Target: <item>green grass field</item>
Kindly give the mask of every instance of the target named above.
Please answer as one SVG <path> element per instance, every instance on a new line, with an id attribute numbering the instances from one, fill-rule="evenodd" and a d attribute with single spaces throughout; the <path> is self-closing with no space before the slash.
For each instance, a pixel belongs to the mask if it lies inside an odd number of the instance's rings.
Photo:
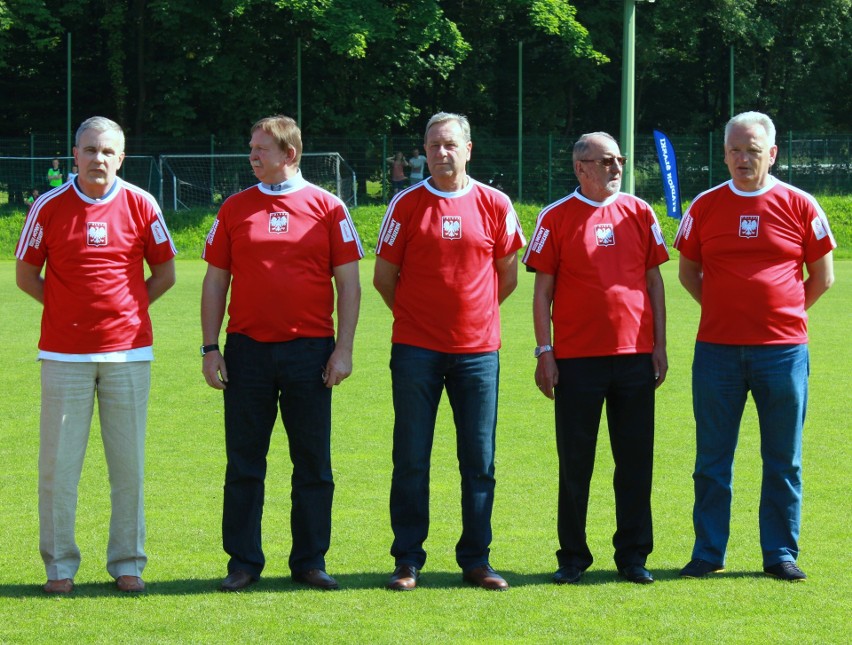
<path id="1" fill-rule="evenodd" d="M 340 592 L 322 593 L 294 585 L 289 578 L 289 468 L 285 436 L 279 423 L 271 447 L 264 529 L 267 568 L 261 581 L 246 593 L 224 594 L 216 591 L 227 562 L 220 543 L 221 495 L 225 463 L 221 395 L 206 386 L 200 372 L 198 307 L 204 264 L 187 250 L 178 264 L 178 285 L 152 307 L 156 340 L 147 452 L 148 592 L 132 597 L 116 593 L 104 567 L 109 504 L 105 467 L 96 421 L 80 488 L 77 535 L 84 559 L 72 597 L 48 598 L 39 589 L 45 578 L 38 550 L 37 479 L 39 376 L 35 356 L 41 307 L 14 287 L 14 262 L 0 260 L 2 392 L 0 422 L 0 644 L 50 641 L 159 643 L 256 642 L 608 642 L 769 642 L 848 643 L 851 581 L 844 567 L 852 545 L 850 531 L 849 460 L 852 261 L 836 262 L 837 284 L 811 311 L 811 391 L 804 447 L 805 491 L 800 563 L 810 580 L 796 586 L 763 576 L 756 518 L 760 471 L 756 416 L 750 403 L 745 415 L 738 454 L 728 572 L 709 580 L 680 580 L 676 573 L 690 557 L 694 438 L 690 391 L 690 361 L 699 310 L 676 281 L 676 261 L 663 266 L 667 287 L 670 373 L 658 396 L 654 500 L 656 547 L 648 563 L 658 582 L 642 587 L 618 581 L 612 560 L 612 462 L 605 430 L 601 434 L 587 529 L 596 561 L 580 585 L 559 587 L 548 582 L 556 564 L 556 462 L 551 404 L 535 389 L 530 274 L 521 273 L 519 289 L 504 303 L 500 412 L 497 439 L 497 482 L 492 563 L 513 586 L 506 594 L 464 587 L 452 553 L 459 533 L 459 485 L 451 418 L 445 402 L 439 415 L 432 469 L 432 528 L 426 547 L 430 555 L 418 591 L 402 594 L 382 589 L 392 566 L 388 512 L 392 413 L 388 365 L 391 316 L 370 284 L 373 260 L 362 262 L 363 304 L 356 342 L 354 375 L 334 393 L 333 456 L 337 486 L 328 570 L 342 584 Z"/>

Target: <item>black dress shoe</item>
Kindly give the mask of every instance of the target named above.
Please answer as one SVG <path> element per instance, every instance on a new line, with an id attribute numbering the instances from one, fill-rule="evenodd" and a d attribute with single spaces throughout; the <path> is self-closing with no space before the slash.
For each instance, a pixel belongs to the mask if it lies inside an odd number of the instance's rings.
<path id="1" fill-rule="evenodd" d="M 484 589 L 495 591 L 502 591 L 507 590 L 509 586 L 505 579 L 501 576 L 489 565 L 484 565 L 464 572 L 463 579 L 469 583 L 480 587 Z"/>
<path id="2" fill-rule="evenodd" d="M 629 565 L 619 570 L 619 575 L 632 583 L 641 584 L 650 584 L 654 582 L 654 580 L 651 574 L 644 566 L 638 565 Z"/>
<path id="3" fill-rule="evenodd" d="M 248 572 L 244 570 L 237 570 L 230 572 L 220 585 L 220 590 L 228 592 L 238 591 L 244 589 L 257 581 L 257 578 L 253 576 Z"/>
<path id="4" fill-rule="evenodd" d="M 297 582 L 302 583 L 321 590 L 335 590 L 339 588 L 337 581 L 321 569 L 311 569 L 293 574 L 293 579 Z"/>
<path id="5" fill-rule="evenodd" d="M 403 564 L 396 567 L 386 586 L 388 589 L 396 591 L 408 591 L 416 588 L 419 575 L 419 571 L 415 566 L 407 564 Z"/>
<path id="6" fill-rule="evenodd" d="M 555 584 L 573 584 L 579 582 L 584 572 L 584 570 L 574 565 L 566 565 L 560 567 L 554 574 L 552 579 Z"/>

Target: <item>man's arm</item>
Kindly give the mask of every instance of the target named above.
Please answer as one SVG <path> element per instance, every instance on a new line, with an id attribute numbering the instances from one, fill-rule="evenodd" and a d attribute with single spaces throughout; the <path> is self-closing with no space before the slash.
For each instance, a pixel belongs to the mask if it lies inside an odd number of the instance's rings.
<path id="1" fill-rule="evenodd" d="M 337 385 L 350 375 L 353 367 L 352 358 L 355 331 L 359 315 L 361 292 L 358 261 L 354 261 L 349 263 L 334 267 L 333 271 L 335 284 L 337 292 L 337 334 L 335 348 L 329 359 L 325 368 L 325 382 L 327 389 Z"/>
<path id="2" fill-rule="evenodd" d="M 380 294 L 388 308 L 393 310 L 396 288 L 399 278 L 400 267 L 389 262 L 380 257 L 376 257 L 374 270 L 373 285 Z"/>
<path id="3" fill-rule="evenodd" d="M 701 264 L 688 259 L 681 252 L 679 263 L 679 279 L 682 285 L 700 305 L 702 301 L 702 292 L 703 276 Z"/>
<path id="4" fill-rule="evenodd" d="M 174 285 L 176 281 L 175 260 L 173 258 L 165 262 L 155 265 L 150 266 L 151 275 L 146 281 L 149 303 L 152 303 Z"/>
<path id="5" fill-rule="evenodd" d="M 16 283 L 19 288 L 42 304 L 44 304 L 44 280 L 41 274 L 41 267 L 36 266 L 19 259 L 16 263 Z"/>
<path id="6" fill-rule="evenodd" d="M 646 285 L 653 315 L 654 335 L 654 347 L 652 351 L 652 359 L 656 381 L 656 387 L 660 386 L 665 380 L 668 368 L 666 346 L 666 313 L 664 283 L 658 266 L 646 271 Z"/>
<path id="7" fill-rule="evenodd" d="M 551 313 L 555 276 L 537 271 L 535 277 L 533 303 L 533 317 L 535 338 L 538 346 L 551 345 Z M 541 354 L 538 358 L 535 373 L 535 381 L 538 388 L 547 398 L 554 399 L 553 389 L 558 382 L 558 373 L 553 350 Z"/>
<path id="8" fill-rule="evenodd" d="M 219 335 L 224 317 L 227 295 L 230 284 L 231 272 L 209 265 L 203 281 L 201 301 L 201 321 L 203 345 L 218 344 Z M 203 360 L 202 371 L 208 385 L 216 389 L 225 389 L 227 382 L 227 370 L 223 356 L 220 351 L 213 351 L 204 355 Z"/>
<path id="9" fill-rule="evenodd" d="M 498 259 L 495 263 L 495 267 L 497 272 L 498 288 L 498 303 L 502 303 L 517 287 L 518 280 L 517 276 L 518 268 L 517 253 L 513 252 L 503 258 Z"/>
<path id="10" fill-rule="evenodd" d="M 831 287 L 834 282 L 833 259 L 833 253 L 830 252 L 813 262 L 806 264 L 808 276 L 804 283 L 805 295 L 805 309 L 809 308 Z"/>

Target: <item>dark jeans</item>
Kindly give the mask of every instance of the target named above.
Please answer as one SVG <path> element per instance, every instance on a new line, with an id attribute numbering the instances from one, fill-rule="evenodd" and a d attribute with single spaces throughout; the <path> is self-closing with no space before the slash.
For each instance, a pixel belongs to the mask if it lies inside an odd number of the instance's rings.
<path id="1" fill-rule="evenodd" d="M 784 561 L 796 561 L 798 557 L 802 499 L 802 435 L 808 396 L 809 356 L 807 344 L 744 346 L 696 342 L 693 366 L 693 403 L 697 432 L 697 454 L 694 476 L 695 500 L 693 519 L 696 537 L 692 557 L 724 565 L 730 528 L 734 453 L 747 396 L 750 390 L 758 414 L 762 463 L 762 483 L 758 515 L 764 567 Z"/>
<path id="2" fill-rule="evenodd" d="M 457 453 L 461 479 L 462 534 L 456 546 L 456 561 L 466 571 L 488 563 L 489 549 L 492 537 L 491 522 L 495 483 L 494 474 L 494 457 L 499 369 L 498 353 L 455 354 L 443 353 L 403 344 L 394 344 L 391 353 L 391 366 L 395 415 L 392 482 L 390 500 L 391 523 L 394 536 L 391 553 L 397 564 L 411 564 L 421 569 L 427 557 L 423 546 L 429 530 L 429 473 L 435 423 L 442 390 L 446 388 L 456 427 Z"/>
<path id="3" fill-rule="evenodd" d="M 291 572 L 297 573 L 314 568 L 326 569 L 324 558 L 330 543 L 332 498 L 334 489 L 330 452 L 331 414 L 331 392 L 322 381 L 322 371 L 334 347 L 333 338 L 303 338 L 281 343 L 262 343 L 240 334 L 229 334 L 224 353 L 229 379 L 224 395 L 225 425 L 227 460 L 222 528 L 224 549 L 230 556 L 228 571 L 242 569 L 258 577 L 266 564 L 261 543 L 261 524 L 264 501 L 264 483 L 267 466 L 266 458 L 279 407 L 288 439 L 290 456 L 293 466 L 291 485 L 291 520 L 292 546 L 289 561 Z"/>
<path id="4" fill-rule="evenodd" d="M 629 565 L 644 565 L 653 545 L 651 502 L 654 426 L 654 395 L 655 379 L 650 354 L 625 355 L 557 360 L 560 381 L 555 389 L 556 442 L 559 460 L 558 533 L 560 548 L 556 553 L 559 566 L 574 565 L 586 570 L 594 560 L 587 543 L 585 531 L 590 483 L 594 466 L 598 429 L 605 400 L 611 448 L 615 465 L 613 484 L 616 510 L 616 531 L 613 538 L 615 564 L 620 569 Z"/>

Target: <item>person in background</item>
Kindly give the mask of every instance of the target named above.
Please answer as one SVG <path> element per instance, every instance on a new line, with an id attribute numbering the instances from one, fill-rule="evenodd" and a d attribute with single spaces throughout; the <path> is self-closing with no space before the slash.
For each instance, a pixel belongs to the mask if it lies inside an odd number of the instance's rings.
<path id="1" fill-rule="evenodd" d="M 394 196 L 406 187 L 406 179 L 405 170 L 409 165 L 401 151 L 397 151 L 394 156 L 387 159 L 391 164 L 391 183 L 393 191 Z"/>
<path id="2" fill-rule="evenodd" d="M 409 177 L 410 185 L 413 185 L 423 180 L 427 166 L 427 158 L 420 153 L 419 148 L 415 147 L 412 152 L 412 157 L 407 161 L 411 169 Z"/>
<path id="3" fill-rule="evenodd" d="M 798 565 L 802 494 L 802 435 L 808 396 L 809 355 L 806 311 L 829 289 L 834 280 L 832 251 L 836 246 L 826 215 L 812 196 L 769 175 L 776 158 L 775 127 L 768 115 L 747 111 L 733 117 L 725 127 L 725 161 L 732 179 L 697 196 L 684 215 L 674 243 L 680 252 L 679 281 L 701 307 L 692 371 L 693 408 L 696 425 L 693 522 L 695 538 L 691 561 L 679 572 L 683 578 L 701 578 L 724 570 L 730 528 L 733 459 L 747 395 L 750 390 L 758 414 L 763 472 L 758 516 L 764 573 L 794 583 L 807 577 Z"/>
<path id="4" fill-rule="evenodd" d="M 16 250 L 17 286 L 43 305 L 38 358 L 41 363 L 41 407 L 39 465 L 40 550 L 48 578 L 43 591 L 53 594 L 71 593 L 82 556 L 75 540 L 77 494 L 95 403 L 97 399 L 101 432 L 109 475 L 112 508 L 107 549 L 107 569 L 120 591 L 139 592 L 146 588 L 141 576 L 146 563 L 143 491 L 145 438 L 151 375 L 153 332 L 148 307 L 175 284 L 175 247 L 154 196 L 116 177 L 124 158 L 124 133 L 118 124 L 101 116 L 85 120 L 75 134 L 74 160 L 83 170 L 76 183 L 67 183 L 39 197 L 30 209 Z M 150 275 L 146 280 L 143 262 L 148 264 Z"/>
<path id="5" fill-rule="evenodd" d="M 537 365 L 534 379 L 542 394 L 554 400 L 557 454 L 559 459 L 558 532 L 558 569 L 552 578 L 556 584 L 577 583 L 594 560 L 585 536 L 590 483 L 595 461 L 597 436 L 604 402 L 615 471 L 613 482 L 617 526 L 613 539 L 615 565 L 623 578 L 638 585 L 654 582 L 644 564 L 653 547 L 651 499 L 655 414 L 655 389 L 663 383 L 667 374 L 665 295 L 659 265 L 669 259 L 658 220 L 648 203 L 620 191 L 624 161 L 615 138 L 604 132 L 583 134 L 573 148 L 573 167 L 580 186 L 576 191 L 542 210 L 523 261 L 535 272 L 533 311 Z"/>
<path id="6" fill-rule="evenodd" d="M 51 163 L 51 166 L 46 173 L 46 177 L 49 189 L 52 189 L 61 186 L 63 182 L 63 175 L 60 166 L 60 162 L 58 158 L 54 158 Z"/>
<path id="7" fill-rule="evenodd" d="M 330 546 L 333 487 L 330 446 L 332 389 L 351 375 L 354 335 L 360 308 L 359 262 L 364 252 L 347 208 L 338 197 L 304 180 L 299 167 L 302 151 L 301 132 L 293 119 L 282 115 L 260 119 L 251 129 L 249 162 L 259 183 L 225 200 L 207 238 L 203 254 L 208 266 L 201 290 L 202 371 L 208 385 L 224 393 L 226 466 L 222 528 L 223 546 L 229 557 L 228 574 L 219 587 L 224 591 L 240 591 L 258 580 L 266 564 L 260 528 L 265 496 L 266 458 L 279 409 L 287 436 L 293 468 L 291 482 L 291 548 L 289 565 L 294 581 L 324 590 L 338 589 L 338 583 L 326 571 L 325 556 Z M 227 337 L 223 354 L 218 344 L 229 291 Z M 335 287 L 337 295 L 337 339 L 333 319 Z"/>
<path id="8" fill-rule="evenodd" d="M 390 497 L 391 524 L 394 536 L 391 552 L 396 565 L 386 587 L 401 591 L 414 589 L 427 556 L 423 546 L 429 530 L 429 471 L 436 416 L 442 392 L 445 388 L 454 414 L 461 481 L 462 534 L 456 546 L 456 560 L 467 582 L 489 590 L 506 590 L 509 584 L 490 566 L 491 520 L 495 485 L 494 462 L 499 374 L 500 321 L 499 306 L 517 286 L 517 250 L 526 243 L 509 197 L 470 178 L 466 171 L 472 148 L 468 118 L 457 114 L 437 113 L 429 120 L 424 137 L 431 177 L 392 199 L 384 216 L 377 245 L 374 284 L 394 317 L 390 368 L 395 419 L 393 433 L 393 472 Z"/>

